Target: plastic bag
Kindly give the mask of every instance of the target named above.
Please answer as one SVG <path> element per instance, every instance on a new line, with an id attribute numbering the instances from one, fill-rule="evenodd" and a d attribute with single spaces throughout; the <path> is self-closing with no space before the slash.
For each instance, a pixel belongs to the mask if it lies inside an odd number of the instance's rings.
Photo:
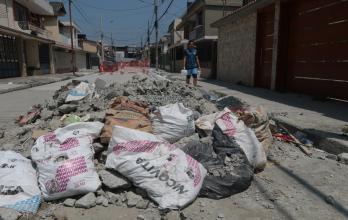
<path id="1" fill-rule="evenodd" d="M 75 87 L 76 88 L 71 89 L 66 98 L 65 102 L 78 101 L 83 99 L 89 95 L 91 95 L 93 94 L 95 89 L 95 85 L 94 84 L 90 84 L 85 82 L 81 82 L 80 84 Z"/>
<path id="2" fill-rule="evenodd" d="M 237 117 L 245 123 L 248 127 L 252 128 L 255 133 L 256 136 L 261 143 L 266 153 L 268 152 L 271 144 L 272 144 L 273 140 L 272 134 L 270 128 L 270 123 L 266 110 L 261 106 L 256 106 L 258 107 L 254 107 L 243 109 L 241 109 L 233 111 L 237 116 Z"/>
<path id="3" fill-rule="evenodd" d="M 158 111 L 154 112 L 152 116 L 152 120 L 154 132 L 154 134 L 162 139 L 171 143 L 174 143 L 181 139 L 185 137 L 191 136 L 195 131 L 194 117 L 193 112 L 189 109 L 184 107 L 183 103 L 176 103 L 165 106 L 159 107 Z"/>
<path id="4" fill-rule="evenodd" d="M 94 166 L 93 158 L 94 154 L 92 145 L 94 139 L 98 137 L 103 126 L 103 124 L 98 122 L 85 122 L 83 123 L 75 123 L 38 138 L 35 145 L 31 151 L 31 157 L 36 164 L 39 175 L 38 182 L 44 198 L 46 200 L 53 200 L 85 193 L 96 191 L 101 185 L 98 175 Z"/>
<path id="5" fill-rule="evenodd" d="M 198 196 L 214 199 L 222 199 L 241 192 L 249 188 L 253 179 L 253 169 L 243 151 L 238 147 L 228 147 L 225 152 L 217 155 L 215 153 L 212 145 L 204 144 L 198 141 L 192 141 L 185 146 L 182 150 L 198 161 L 207 169 L 208 173 L 204 180 L 202 188 Z M 214 142 L 221 147 L 221 143 Z"/>
<path id="6" fill-rule="evenodd" d="M 10 151 L 1 151 L 0 154 L 0 207 L 4 207 L 14 209 L 20 212 L 29 213 L 36 213 L 40 205 L 41 199 L 41 193 L 37 183 L 37 177 L 35 169 L 33 168 L 30 160 L 17 153 Z"/>
<path id="7" fill-rule="evenodd" d="M 206 172 L 203 166 L 191 157 L 183 152 L 183 151 L 168 143 L 160 141 L 157 137 L 149 133 L 139 131 L 118 126 L 114 126 L 113 135 L 109 145 L 109 153 L 106 163 L 106 168 L 114 169 L 132 181 L 135 186 L 142 188 L 147 191 L 148 196 L 159 204 L 159 207 L 165 209 L 165 208 L 176 209 L 184 207 L 194 200 L 200 191 Z"/>
<path id="8" fill-rule="evenodd" d="M 247 157 L 250 163 L 255 169 L 260 170 L 264 169 L 267 161 L 266 155 L 264 150 L 261 144 L 258 140 L 253 130 L 247 127 L 244 122 L 239 120 L 230 110 L 226 108 L 218 117 L 216 121 L 216 127 L 222 130 L 223 136 L 219 137 L 226 141 L 222 142 L 224 146 L 214 146 L 216 153 L 223 152 L 229 147 L 239 147 L 243 150 Z M 217 134 L 213 131 L 214 138 L 217 138 Z"/>
<path id="9" fill-rule="evenodd" d="M 182 69 L 181 71 L 181 75 L 186 76 L 187 76 L 188 71 L 186 69 Z"/>

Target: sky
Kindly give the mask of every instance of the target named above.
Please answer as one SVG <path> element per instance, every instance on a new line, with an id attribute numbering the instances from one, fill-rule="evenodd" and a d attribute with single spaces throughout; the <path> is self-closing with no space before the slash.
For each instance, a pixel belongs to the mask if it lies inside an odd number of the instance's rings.
<path id="1" fill-rule="evenodd" d="M 142 38 L 144 43 L 147 39 L 147 31 L 148 21 L 150 20 L 151 24 L 151 28 L 154 24 L 154 13 L 153 0 L 73 0 L 72 13 L 73 20 L 78 26 L 82 32 L 86 34 L 88 39 L 95 40 L 100 40 L 100 20 L 102 20 L 102 28 L 104 35 L 104 42 L 111 45 L 111 34 L 114 40 L 114 45 L 121 46 L 127 45 L 131 46 L 135 45 L 140 46 Z M 159 37 L 163 36 L 168 31 L 168 25 L 172 22 L 175 17 L 179 17 L 183 15 L 186 9 L 186 4 L 187 0 L 174 0 L 166 15 L 159 21 Z M 159 17 L 165 11 L 171 1 L 172 0 L 158 0 L 159 4 Z M 63 1 L 68 13 L 68 0 L 49 0 L 52 1 Z M 155 42 L 155 31 L 153 31 L 151 38 L 151 42 Z M 70 17 L 66 16 L 60 19 L 66 22 Z"/>

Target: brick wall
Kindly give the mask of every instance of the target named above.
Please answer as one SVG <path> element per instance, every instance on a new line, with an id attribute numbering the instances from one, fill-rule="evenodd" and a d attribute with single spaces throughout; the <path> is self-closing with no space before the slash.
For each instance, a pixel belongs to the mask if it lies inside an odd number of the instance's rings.
<path id="1" fill-rule="evenodd" d="M 254 83 L 255 57 L 256 41 L 257 14 L 253 13 L 226 25 L 219 27 L 218 52 L 217 77 L 220 80 L 234 83 L 241 82 L 246 85 L 252 86 Z"/>

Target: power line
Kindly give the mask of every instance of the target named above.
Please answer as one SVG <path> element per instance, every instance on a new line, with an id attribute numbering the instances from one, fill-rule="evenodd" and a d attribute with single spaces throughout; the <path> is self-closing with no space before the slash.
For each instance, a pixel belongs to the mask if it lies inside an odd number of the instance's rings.
<path id="1" fill-rule="evenodd" d="M 158 22 L 160 20 L 166 15 L 174 1 L 175 0 L 171 0 L 171 1 L 168 6 L 164 12 L 158 19 Z"/>
<path id="2" fill-rule="evenodd" d="M 133 11 L 142 9 L 152 7 L 152 5 L 149 5 L 141 7 L 135 8 L 121 9 L 117 9 L 105 8 L 97 7 L 93 5 L 87 4 L 89 3 L 83 2 L 81 1 L 80 3 L 85 5 L 87 7 L 94 8 L 94 9 L 107 11 L 118 12 Z"/>

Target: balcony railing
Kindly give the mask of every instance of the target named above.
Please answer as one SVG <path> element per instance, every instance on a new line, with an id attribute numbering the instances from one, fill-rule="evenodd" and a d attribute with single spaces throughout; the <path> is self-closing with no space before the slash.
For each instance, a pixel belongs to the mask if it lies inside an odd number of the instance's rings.
<path id="1" fill-rule="evenodd" d="M 195 27 L 194 30 L 189 33 L 189 40 L 196 40 L 203 37 L 204 35 L 204 27 L 203 25 L 199 25 Z"/>
<path id="2" fill-rule="evenodd" d="M 31 23 L 27 21 L 17 21 L 18 25 L 21 29 L 26 31 L 29 30 L 36 33 L 41 35 L 46 38 L 50 38 L 52 36 L 52 32 L 46 30 Z"/>

